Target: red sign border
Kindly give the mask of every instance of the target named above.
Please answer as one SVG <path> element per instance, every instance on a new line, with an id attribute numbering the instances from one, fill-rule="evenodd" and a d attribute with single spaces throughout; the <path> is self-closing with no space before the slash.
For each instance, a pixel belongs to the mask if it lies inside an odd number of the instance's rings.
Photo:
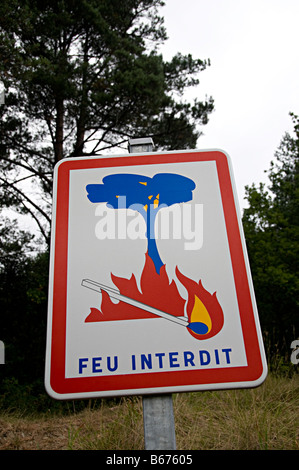
<path id="1" fill-rule="evenodd" d="M 142 394 L 143 390 L 152 390 L 156 393 L 162 388 L 172 388 L 196 386 L 205 386 L 206 390 L 214 388 L 221 388 L 221 384 L 240 384 L 245 387 L 247 382 L 253 383 L 258 381 L 266 370 L 262 358 L 250 289 L 235 203 L 227 155 L 220 151 L 195 151 L 160 153 L 114 157 L 66 160 L 59 164 L 57 172 L 55 238 L 54 247 L 53 284 L 51 341 L 50 358 L 50 375 L 49 380 L 51 389 L 58 395 L 86 395 L 99 393 L 99 395 L 136 394 Z M 247 366 L 211 369 L 171 371 L 117 375 L 70 378 L 65 378 L 67 274 L 69 191 L 70 170 L 85 169 L 174 163 L 214 161 L 216 164 L 233 271 L 247 362 Z"/>

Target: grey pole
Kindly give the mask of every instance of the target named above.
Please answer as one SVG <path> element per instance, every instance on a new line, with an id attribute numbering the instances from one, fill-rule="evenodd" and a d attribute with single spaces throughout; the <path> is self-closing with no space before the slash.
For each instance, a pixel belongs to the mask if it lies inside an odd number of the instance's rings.
<path id="1" fill-rule="evenodd" d="M 4 342 L 0 340 L 0 364 L 5 364 L 5 347 Z"/>
<path id="2" fill-rule="evenodd" d="M 173 408 L 173 402 L 171 393 L 163 395 L 146 395 L 142 396 L 143 410 L 144 434 L 145 450 L 176 450 L 176 445 L 175 426 Z M 138 153 L 149 152 L 153 150 L 153 142 L 151 138 L 142 138 L 138 139 L 129 139 L 128 149 L 130 153 Z"/>
<path id="3" fill-rule="evenodd" d="M 142 397 L 143 403 L 144 441 L 145 439 L 145 450 L 176 450 L 176 445 L 175 426 L 173 408 L 173 402 L 171 393 L 166 395 L 151 395 Z"/>

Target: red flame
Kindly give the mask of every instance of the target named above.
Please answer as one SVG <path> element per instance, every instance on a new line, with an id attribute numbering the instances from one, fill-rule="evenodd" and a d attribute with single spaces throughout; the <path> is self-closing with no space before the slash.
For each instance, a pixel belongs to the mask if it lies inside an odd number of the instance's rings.
<path id="1" fill-rule="evenodd" d="M 184 308 L 185 300 L 180 297 L 177 287 L 174 281 L 170 282 L 164 264 L 160 270 L 160 274 L 157 274 L 154 264 L 146 252 L 146 258 L 140 282 L 141 293 L 138 287 L 134 273 L 130 279 L 121 278 L 111 274 L 112 281 L 119 290 L 121 294 L 175 316 L 182 316 L 184 313 Z M 149 318 L 158 318 L 150 313 L 133 306 L 120 302 L 116 304 L 112 301 L 106 292 L 102 290 L 102 296 L 101 311 L 93 307 L 85 322 L 96 321 L 102 321 Z"/>
<path id="2" fill-rule="evenodd" d="M 160 270 L 160 274 L 157 274 L 154 264 L 146 252 L 145 264 L 141 276 L 140 284 L 141 292 L 138 288 L 135 276 L 133 273 L 130 279 L 121 278 L 111 274 L 111 279 L 122 295 L 126 296 L 147 305 L 158 309 L 175 316 L 183 316 L 186 300 L 181 297 L 174 281 L 170 283 L 164 264 Z M 207 339 L 217 334 L 222 328 L 224 321 L 222 309 L 216 297 L 216 293 L 210 294 L 202 285 L 201 281 L 198 283 L 186 277 L 176 267 L 176 274 L 178 279 L 187 290 L 188 294 L 187 307 L 187 312 L 189 323 L 188 330 L 191 335 L 197 339 Z M 132 305 L 122 302 L 114 303 L 107 292 L 102 291 L 102 300 L 100 310 L 96 308 L 91 308 L 90 313 L 84 322 L 111 321 L 151 318 L 157 318 L 157 316 Z M 196 313 L 196 309 L 201 311 Z"/>

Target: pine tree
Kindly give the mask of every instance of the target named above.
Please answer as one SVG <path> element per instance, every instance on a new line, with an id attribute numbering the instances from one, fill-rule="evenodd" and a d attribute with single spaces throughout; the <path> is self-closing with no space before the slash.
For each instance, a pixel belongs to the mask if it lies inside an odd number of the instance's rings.
<path id="1" fill-rule="evenodd" d="M 159 10 L 163 5 L 163 0 L 48 0 L 2 0 L 0 7 L 0 79 L 5 87 L 5 105 L 0 106 L 0 159 L 1 207 L 15 207 L 20 212 L 31 215 L 36 222 L 44 238 L 48 240 L 50 217 L 53 167 L 61 158 L 101 154 L 115 147 L 126 146 L 129 137 L 151 136 L 158 147 L 162 149 L 194 148 L 200 133 L 198 126 L 206 124 L 213 109 L 213 98 L 208 98 L 204 101 L 184 102 L 182 96 L 185 88 L 199 84 L 198 74 L 210 64 L 208 60 L 193 59 L 191 55 L 177 54 L 167 63 L 159 52 L 159 47 L 167 38 Z"/>
<path id="2" fill-rule="evenodd" d="M 271 344 L 271 354 L 277 347 L 279 351 L 289 352 L 291 342 L 298 337 L 299 331 L 298 304 L 299 294 L 299 152 L 299 117 L 292 114 L 294 125 L 294 135 L 285 134 L 275 154 L 275 161 L 271 162 L 268 174 L 270 183 L 268 189 L 264 184 L 248 186 L 246 190 L 249 207 L 244 210 L 243 221 L 257 301 L 262 327 Z"/>

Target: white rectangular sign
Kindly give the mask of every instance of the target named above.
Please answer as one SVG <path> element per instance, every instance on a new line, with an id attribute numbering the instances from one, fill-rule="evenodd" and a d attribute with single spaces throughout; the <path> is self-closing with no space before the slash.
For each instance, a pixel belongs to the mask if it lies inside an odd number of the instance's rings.
<path id="1" fill-rule="evenodd" d="M 265 378 L 267 369 L 240 217 L 235 200 L 235 193 L 229 157 L 221 150 L 133 154 L 122 156 L 67 159 L 59 163 L 55 169 L 46 369 L 46 389 L 51 396 L 61 399 L 249 387 L 259 385 Z"/>

